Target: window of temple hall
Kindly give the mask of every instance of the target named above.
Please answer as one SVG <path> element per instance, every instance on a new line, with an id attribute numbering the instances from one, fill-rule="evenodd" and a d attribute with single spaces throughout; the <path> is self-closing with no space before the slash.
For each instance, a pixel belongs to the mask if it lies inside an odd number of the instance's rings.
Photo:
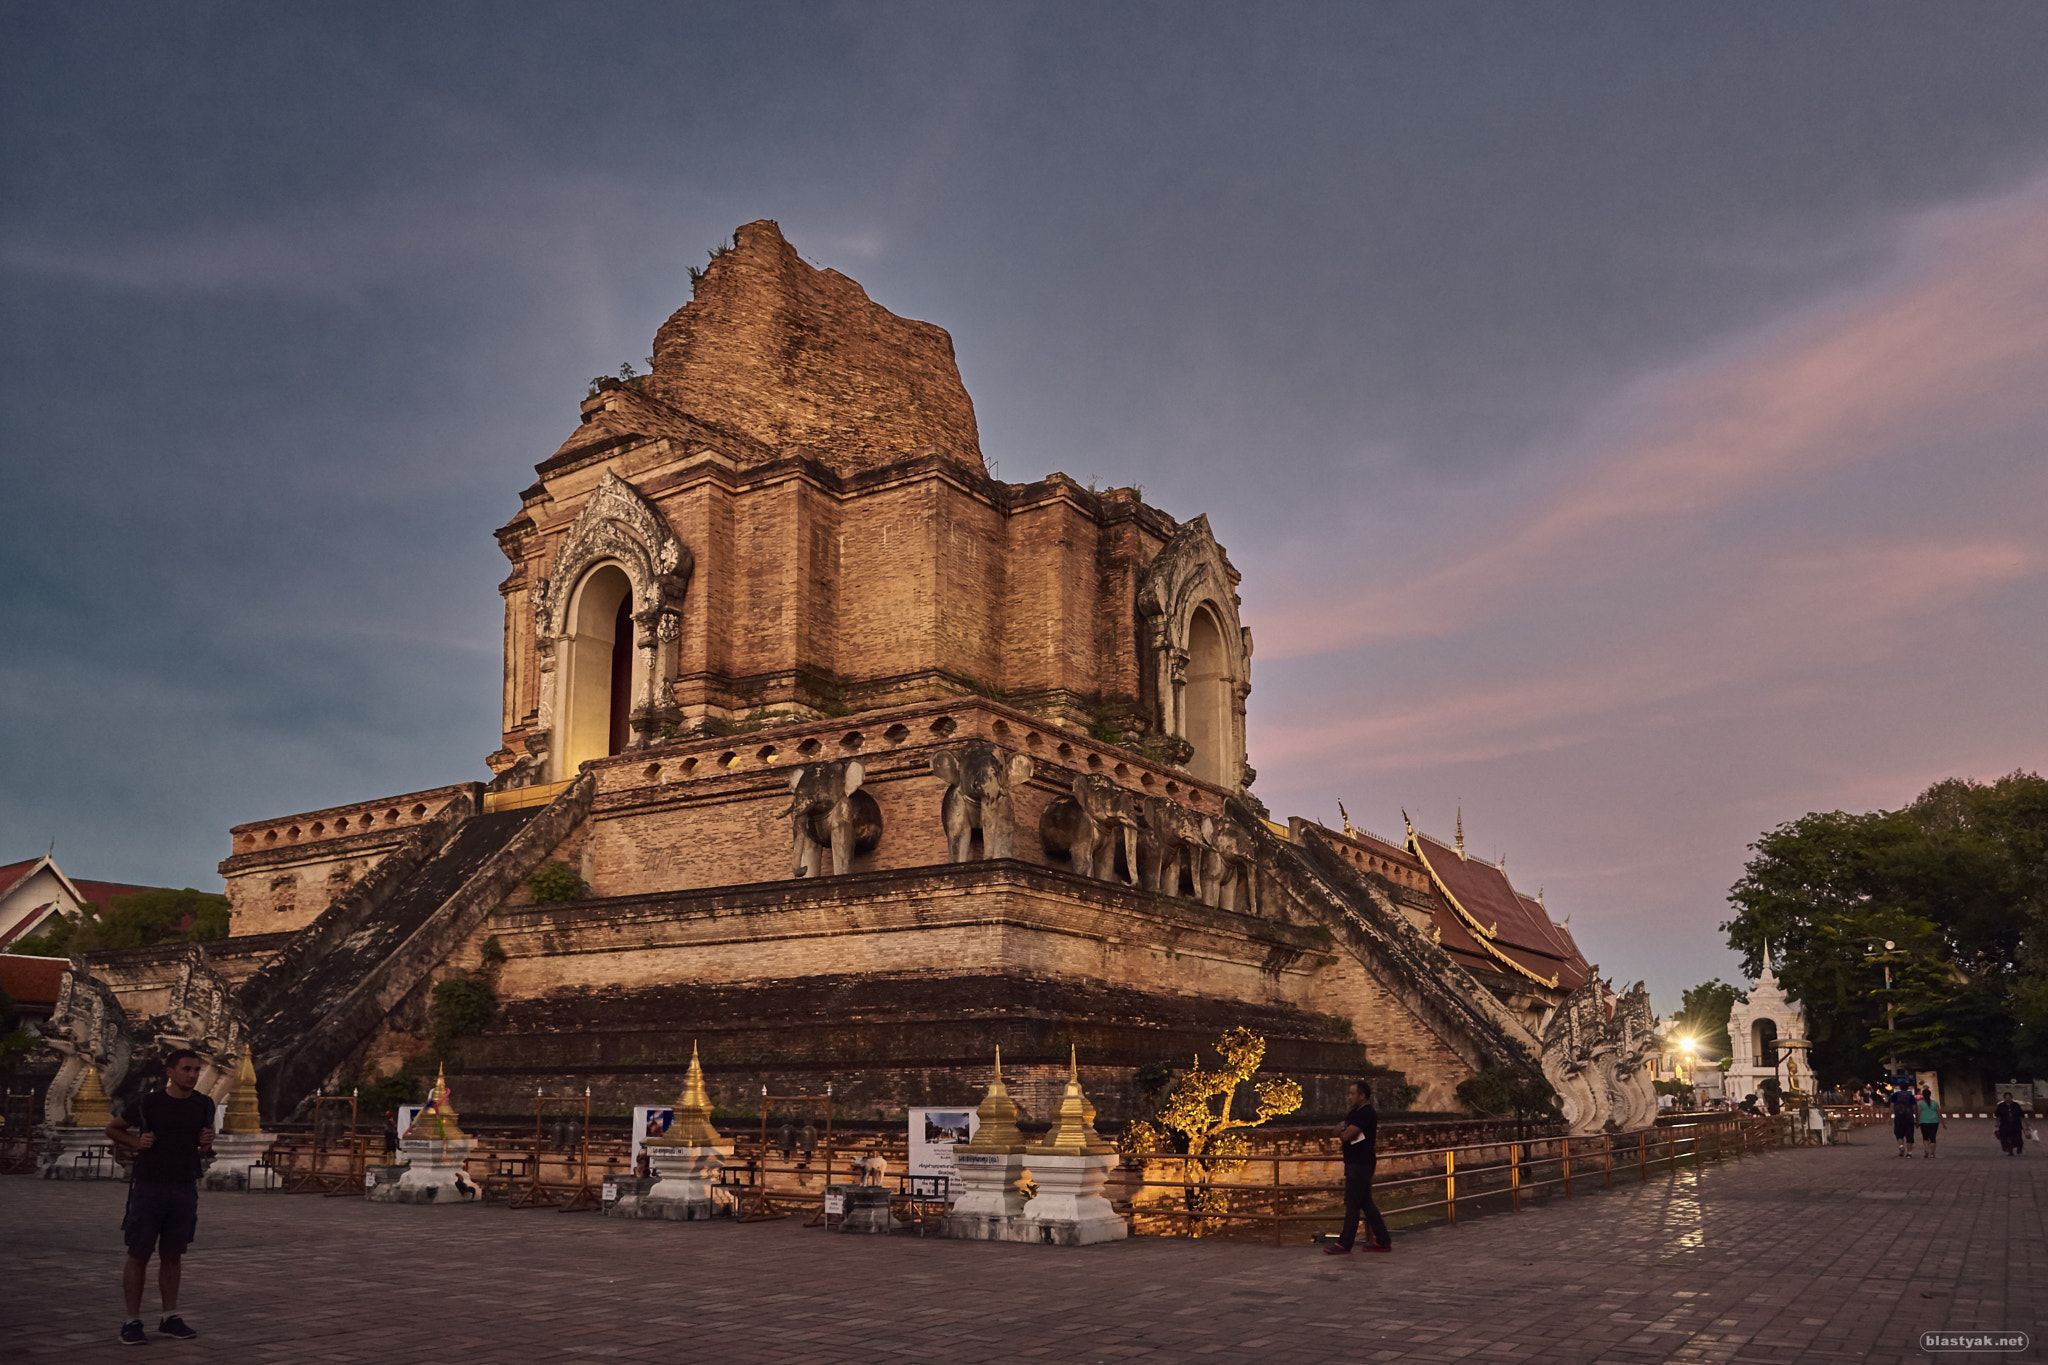
<path id="1" fill-rule="evenodd" d="M 1190 622 L 1186 680 L 1183 694 L 1184 736 L 1194 751 L 1190 767 L 1197 777 L 1219 785 L 1235 786 L 1235 777 L 1228 772 L 1231 728 L 1231 681 L 1223 635 L 1211 609 L 1206 604 L 1195 611 Z"/>
<path id="2" fill-rule="evenodd" d="M 1755 1022 L 1752 1029 L 1755 1045 L 1756 1066 L 1776 1066 L 1778 1061 L 1777 1044 L 1778 1029 L 1775 1021 L 1762 1019 Z"/>
<path id="3" fill-rule="evenodd" d="M 632 629 L 630 582 L 617 564 L 603 564 L 587 575 L 579 586 L 570 609 L 570 624 L 566 640 L 568 657 L 562 670 L 565 762 L 564 771 L 573 773 L 581 762 L 621 752 L 626 747 L 631 700 Z"/>

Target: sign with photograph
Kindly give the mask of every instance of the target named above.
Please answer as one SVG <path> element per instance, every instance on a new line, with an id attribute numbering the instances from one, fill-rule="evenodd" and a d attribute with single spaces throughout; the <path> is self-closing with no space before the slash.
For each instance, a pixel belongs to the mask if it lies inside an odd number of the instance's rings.
<path id="1" fill-rule="evenodd" d="M 978 1128 L 978 1114 L 970 1107 L 921 1107 L 908 1110 L 909 1147 L 908 1174 L 913 1177 L 945 1177 L 953 1197 L 958 1195 L 958 1169 L 953 1146 L 970 1140 Z"/>
<path id="2" fill-rule="evenodd" d="M 410 1129 L 425 1105 L 421 1104 L 405 1104 L 396 1107 L 397 1129 L 402 1141 Z"/>
<path id="3" fill-rule="evenodd" d="M 665 1105 L 638 1106 L 633 1109 L 633 1135 L 630 1155 L 632 1171 L 639 1172 L 640 1160 L 647 1138 L 664 1136 L 674 1122 L 674 1110 L 672 1105 Z"/>

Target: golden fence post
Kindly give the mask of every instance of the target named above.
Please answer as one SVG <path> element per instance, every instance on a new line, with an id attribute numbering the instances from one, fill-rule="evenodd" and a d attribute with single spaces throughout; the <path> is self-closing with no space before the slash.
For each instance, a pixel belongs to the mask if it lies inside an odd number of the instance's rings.
<path id="1" fill-rule="evenodd" d="M 1520 1166 L 1521 1144 L 1516 1142 L 1510 1144 L 1511 1203 L 1513 1210 L 1519 1212 L 1521 1207 L 1520 1196 L 1521 1175 Z"/>
<path id="2" fill-rule="evenodd" d="M 1447 1148 L 1445 1152 L 1445 1177 L 1447 1218 L 1449 1223 L 1454 1225 L 1456 1220 L 1456 1196 L 1455 1149 Z"/>
<path id="3" fill-rule="evenodd" d="M 1611 1134 L 1603 1133 L 1603 1149 L 1604 1183 L 1606 1188 L 1611 1189 L 1612 1185 L 1613 1160 Z"/>
<path id="4" fill-rule="evenodd" d="M 1571 1171 L 1571 1139 L 1568 1134 L 1561 1139 L 1562 1161 L 1562 1175 L 1565 1193 L 1568 1198 L 1572 1196 Z"/>
<path id="5" fill-rule="evenodd" d="M 1647 1155 L 1646 1151 L 1647 1131 L 1639 1132 L 1638 1140 L 1639 1156 L 1639 1183 L 1647 1183 Z"/>

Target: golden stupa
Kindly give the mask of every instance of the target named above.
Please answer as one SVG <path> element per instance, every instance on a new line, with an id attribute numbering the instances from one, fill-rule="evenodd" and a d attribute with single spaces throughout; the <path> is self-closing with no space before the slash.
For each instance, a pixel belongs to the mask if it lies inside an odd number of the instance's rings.
<path id="1" fill-rule="evenodd" d="M 725 1145 L 725 1141 L 712 1124 L 712 1106 L 705 1083 L 697 1046 L 693 1041 L 693 1051 L 682 1092 L 675 1104 L 672 1124 L 662 1136 L 647 1139 L 645 1146 L 667 1148 L 690 1147 L 717 1147 Z"/>
<path id="2" fill-rule="evenodd" d="M 1083 1093 L 1078 1080 L 1077 1051 L 1070 1046 L 1070 1075 L 1051 1128 L 1038 1148 L 1048 1153 L 1097 1155 L 1115 1152 L 1115 1146 L 1102 1138 L 1093 1128 L 1094 1108 Z"/>
<path id="3" fill-rule="evenodd" d="M 261 1120 L 257 1092 L 257 1079 L 250 1046 L 246 1041 L 237 1065 L 232 1091 L 227 1103 L 224 1132 L 235 1135 L 254 1134 L 261 1131 Z"/>
<path id="4" fill-rule="evenodd" d="M 408 1140 L 451 1141 L 467 1140 L 469 1135 L 459 1128 L 459 1116 L 453 1107 L 445 1080 L 445 1065 L 437 1069 L 437 1079 L 428 1101 L 403 1136 Z"/>
<path id="5" fill-rule="evenodd" d="M 104 1128 L 112 1122 L 109 1098 L 103 1087 L 96 1065 L 88 1058 L 85 1075 L 72 1101 L 72 1126 L 86 1128 Z"/>
<path id="6" fill-rule="evenodd" d="M 1009 1095 L 1002 1077 L 1000 1047 L 996 1050 L 994 1075 L 984 1099 L 977 1108 L 978 1127 L 968 1143 L 955 1145 L 955 1153 L 1004 1154 L 1025 1151 L 1027 1143 L 1017 1124 L 1018 1108 Z"/>

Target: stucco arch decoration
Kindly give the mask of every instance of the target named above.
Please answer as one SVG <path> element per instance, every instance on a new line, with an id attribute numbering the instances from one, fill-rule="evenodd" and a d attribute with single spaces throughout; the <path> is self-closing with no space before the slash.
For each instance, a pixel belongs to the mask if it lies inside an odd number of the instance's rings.
<path id="1" fill-rule="evenodd" d="M 1142 649 L 1141 700 L 1159 735 L 1180 741 L 1174 760 L 1183 764 L 1195 758 L 1188 690 L 1197 614 L 1205 611 L 1211 614 L 1221 640 L 1227 715 L 1222 722 L 1224 754 L 1218 784 L 1239 789 L 1249 786 L 1255 775 L 1245 763 L 1245 707 L 1250 688 L 1252 634 L 1241 622 L 1231 572 L 1204 514 L 1184 524 L 1147 567 L 1138 585 L 1138 609 Z"/>
<path id="2" fill-rule="evenodd" d="M 539 666 L 538 726 L 527 746 L 537 761 L 545 758 L 552 741 L 571 641 L 570 605 L 577 587 L 593 569 L 608 563 L 618 565 L 630 582 L 635 651 L 630 716 L 633 748 L 647 743 L 674 710 L 666 683 L 675 675 L 680 637 L 680 612 L 694 563 L 693 556 L 658 509 L 625 480 L 608 470 L 585 504 L 532 595 Z M 550 772 L 556 781 L 574 774 Z"/>

